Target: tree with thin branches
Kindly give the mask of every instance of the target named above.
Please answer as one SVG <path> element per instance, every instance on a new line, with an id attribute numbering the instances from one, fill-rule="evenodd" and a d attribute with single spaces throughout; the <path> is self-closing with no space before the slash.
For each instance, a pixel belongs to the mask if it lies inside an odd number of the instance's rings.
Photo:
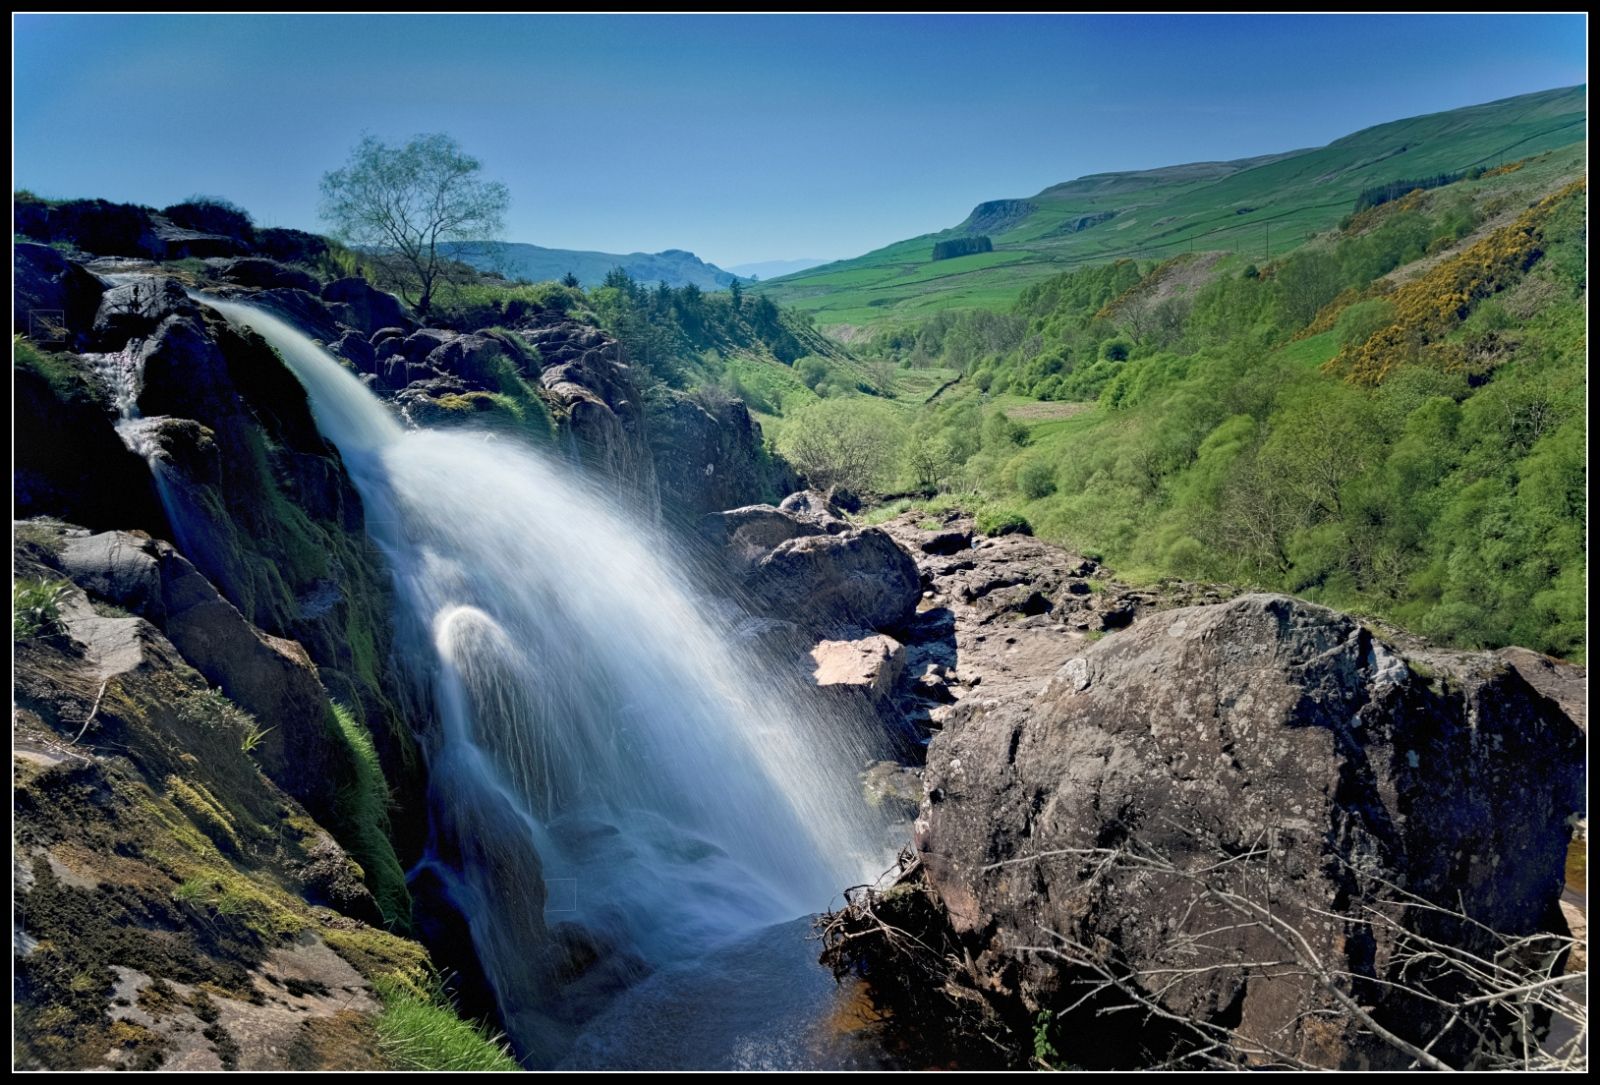
<path id="1" fill-rule="evenodd" d="M 423 316 L 429 311 L 439 284 L 450 281 L 468 245 L 491 240 L 501 232 L 510 194 L 504 184 L 481 178 L 481 162 L 464 152 L 454 139 L 442 133 L 417 136 L 402 146 L 391 146 L 369 135 L 359 141 L 346 165 L 323 175 L 321 214 L 339 240 L 368 253 L 378 274 Z"/>

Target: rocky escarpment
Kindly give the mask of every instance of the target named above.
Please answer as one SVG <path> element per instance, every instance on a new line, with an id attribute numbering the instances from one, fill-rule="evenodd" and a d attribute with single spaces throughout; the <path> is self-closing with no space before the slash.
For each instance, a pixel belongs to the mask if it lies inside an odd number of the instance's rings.
<path id="1" fill-rule="evenodd" d="M 377 1033 L 384 983 L 422 991 L 430 966 L 421 946 L 381 930 L 384 917 L 357 863 L 294 794 L 330 799 L 309 783 L 316 772 L 328 787 L 360 788 L 349 733 L 340 731 L 305 651 L 256 630 L 166 544 L 35 520 L 18 526 L 14 573 L 27 598 L 15 611 L 14 856 L 17 1059 L 24 1068 L 196 1069 L 375 1068 L 392 1066 Z"/>
<path id="2" fill-rule="evenodd" d="M 13 381 L 18 392 L 17 531 L 18 741 L 17 745 L 19 1057 L 27 1066 L 334 1067 L 393 1066 L 375 1031 L 396 999 L 435 1008 L 428 952 L 406 937 L 412 908 L 400 859 L 414 861 L 425 837 L 419 764 L 410 737 L 427 712 L 392 669 L 387 572 L 365 537 L 363 511 L 338 454 L 319 435 L 301 386 L 260 338 L 235 330 L 189 297 L 195 269 L 17 245 L 18 328 Z M 203 265 L 223 290 L 248 290 L 336 329 L 339 321 L 296 271 L 263 260 L 230 258 Z M 109 237 L 101 220 L 77 237 L 80 250 Z"/>
<path id="3" fill-rule="evenodd" d="M 1557 951 L 1540 933 L 1564 929 L 1557 910 L 1567 846 L 1583 806 L 1583 735 L 1573 720 L 1573 674 L 1523 657 L 1390 646 L 1351 618 L 1284 596 L 1251 595 L 1176 607 L 1223 592 L 1185 584 L 1131 592 L 1083 560 L 1028 539 L 973 540 L 966 521 L 917 522 L 908 516 L 888 527 L 916 555 L 926 589 L 919 621 L 939 634 L 918 641 L 911 626 L 895 697 L 922 700 L 931 729 L 910 862 L 900 884 L 837 919 L 835 963 L 868 969 L 884 998 L 901 1010 L 948 1022 L 924 1040 L 945 1051 L 950 1031 L 1012 1037 L 1012 1050 L 963 1057 L 1085 1066 L 1148 1066 L 1178 1062 L 1358 1067 L 1497 1064 L 1522 1027 L 1485 1001 L 1457 1005 L 1482 993 L 1452 961 L 1503 958 L 1508 941 L 1532 939 L 1520 952 Z M 922 947 L 881 938 L 880 920 L 918 936 Z"/>

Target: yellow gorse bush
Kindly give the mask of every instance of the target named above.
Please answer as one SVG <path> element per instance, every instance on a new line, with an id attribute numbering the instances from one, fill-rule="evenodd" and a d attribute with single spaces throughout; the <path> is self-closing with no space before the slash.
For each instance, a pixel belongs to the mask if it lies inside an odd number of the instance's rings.
<path id="1" fill-rule="evenodd" d="M 1476 302 L 1508 286 L 1541 252 L 1542 228 L 1558 204 L 1583 192 L 1587 182 L 1580 179 L 1539 201 L 1510 224 L 1496 230 L 1472 246 L 1389 294 L 1395 310 L 1396 321 L 1378 330 L 1362 342 L 1345 347 L 1324 366 L 1324 371 L 1360 385 L 1377 385 L 1401 365 L 1431 360 L 1447 369 L 1459 363 L 1459 353 L 1438 351 L 1439 342 L 1466 317 Z"/>

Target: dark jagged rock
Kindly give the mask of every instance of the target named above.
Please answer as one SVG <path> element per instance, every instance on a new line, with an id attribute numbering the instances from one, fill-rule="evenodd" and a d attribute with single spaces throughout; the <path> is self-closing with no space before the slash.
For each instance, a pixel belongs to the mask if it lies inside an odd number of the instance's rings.
<path id="1" fill-rule="evenodd" d="M 250 303 L 268 308 L 313 338 L 328 344 L 340 338 L 344 330 L 339 319 L 317 295 L 303 290 L 283 288 L 271 288 L 251 293 L 248 297 Z"/>
<path id="2" fill-rule="evenodd" d="M 400 300 L 392 295 L 376 289 L 360 277 L 348 277 L 327 282 L 321 289 L 322 300 L 330 304 L 346 307 L 341 318 L 343 322 L 368 334 L 387 327 L 415 328 L 416 323 Z"/>
<path id="3" fill-rule="evenodd" d="M 224 234 L 186 228 L 175 224 L 164 216 L 151 214 L 150 218 L 152 231 L 160 247 L 157 258 L 169 260 L 236 256 L 248 250 L 248 244 L 238 238 Z"/>
<path id="4" fill-rule="evenodd" d="M 329 250 L 328 242 L 321 236 L 303 231 L 289 228 L 265 228 L 255 230 L 255 250 L 270 259 L 287 263 L 311 264 L 327 254 Z"/>
<path id="5" fill-rule="evenodd" d="M 1587 673 L 1585 667 L 1554 658 L 1521 647 L 1507 647 L 1496 653 L 1513 667 L 1529 685 L 1542 695 L 1549 698 L 1582 730 L 1587 733 L 1586 697 L 1587 689 Z"/>
<path id="6" fill-rule="evenodd" d="M 651 410 L 647 434 L 663 503 L 684 513 L 695 514 L 763 498 L 768 484 L 760 427 L 738 400 L 689 396 L 673 392 Z"/>
<path id="7" fill-rule="evenodd" d="M 1423 678 L 1352 619 L 1288 597 L 1256 595 L 1221 604 L 1149 614 L 1129 629 L 1065 659 L 1035 698 L 964 700 L 930 745 L 916 843 L 932 890 L 974 958 L 978 984 L 1029 1009 L 1064 1007 L 1076 997 L 1079 974 L 1055 955 L 1025 950 L 1058 939 L 1095 948 L 1146 979 L 1149 996 L 1172 1015 L 1227 1023 L 1242 1043 L 1264 1045 L 1324 1067 L 1402 1065 L 1410 1059 L 1360 1031 L 1339 1002 L 1302 970 L 1269 977 L 1244 962 L 1279 959 L 1286 952 L 1269 931 L 1200 894 L 1190 872 L 1222 863 L 1209 885 L 1265 905 L 1332 971 L 1353 978 L 1355 996 L 1404 1037 L 1431 1038 L 1442 1024 L 1441 1008 L 1382 984 L 1408 979 L 1389 972 L 1398 928 L 1360 924 L 1365 909 L 1390 899 L 1379 878 L 1509 935 L 1540 930 L 1558 897 L 1571 820 L 1583 805 L 1583 740 L 1573 723 L 1494 656 L 1457 653 L 1432 661 L 1446 672 L 1441 686 Z M 1480 951 L 1487 948 L 1480 928 L 1398 912 L 1400 925 Z M 1433 1051 L 1450 1062 L 1469 1057 L 1447 1036 Z M 1149 861 L 1107 861 L 1114 851 Z"/>
<path id="8" fill-rule="evenodd" d="M 199 309 L 189 298 L 183 286 L 174 277 L 157 275 L 140 277 L 111 287 L 102 295 L 92 329 L 93 339 L 105 350 L 120 350 L 130 339 L 148 335 L 170 316 L 198 318 Z"/>
<path id="9" fill-rule="evenodd" d="M 409 334 L 399 345 L 398 351 L 409 362 L 419 364 L 424 363 L 433 352 L 457 337 L 459 333 L 438 328 L 423 328 Z"/>
<path id="10" fill-rule="evenodd" d="M 350 362 L 360 373 L 375 373 L 375 351 L 366 338 L 359 331 L 348 331 L 330 346 L 332 353 Z"/>
<path id="11" fill-rule="evenodd" d="M 286 266 L 273 260 L 259 257 L 245 257 L 227 261 L 217 270 L 217 275 L 222 281 L 243 286 L 265 289 L 276 288 L 298 290 L 316 295 L 320 288 L 318 281 L 311 275 L 304 271 Z"/>
<path id="12" fill-rule="evenodd" d="M 920 542 L 919 549 L 924 553 L 937 556 L 950 556 L 971 549 L 973 541 L 972 531 L 968 529 L 956 528 L 949 530 L 940 530 Z"/>
<path id="13" fill-rule="evenodd" d="M 112 426 L 115 415 L 99 382 L 91 378 L 83 362 L 71 355 L 49 355 L 48 369 L 34 366 L 32 352 L 17 351 L 13 372 L 14 418 L 14 513 L 19 517 L 54 515 L 100 529 L 124 527 L 162 534 L 168 529 L 145 461 L 129 450 Z"/>
<path id="14" fill-rule="evenodd" d="M 86 344 L 105 288 L 102 282 L 76 262 L 70 261 L 48 245 L 20 242 L 14 245 L 14 333 L 31 337 L 34 342 L 48 346 L 79 347 Z"/>
<path id="15" fill-rule="evenodd" d="M 146 208 L 100 200 L 76 200 L 52 203 L 33 198 L 21 198 L 15 202 L 15 223 L 17 232 L 41 242 L 65 241 L 86 253 L 101 255 L 124 255 L 159 259 L 165 256 L 165 245 L 157 236 L 151 213 Z"/>

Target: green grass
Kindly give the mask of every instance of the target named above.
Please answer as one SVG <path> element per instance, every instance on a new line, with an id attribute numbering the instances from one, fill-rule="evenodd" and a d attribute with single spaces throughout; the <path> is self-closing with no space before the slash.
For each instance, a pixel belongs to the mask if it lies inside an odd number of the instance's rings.
<path id="1" fill-rule="evenodd" d="M 421 993 L 411 985 L 381 977 L 372 980 L 384 1007 L 376 1022 L 381 1051 L 401 1069 L 428 1071 L 516 1071 L 521 1069 L 503 1038 L 459 1016 L 448 997 L 436 983 L 429 983 Z"/>
<path id="2" fill-rule="evenodd" d="M 405 876 L 388 835 L 391 794 L 370 734 L 345 705 L 333 702 L 331 725 L 347 749 L 354 768 L 354 779 L 338 795 L 339 838 L 362 867 L 367 881 L 386 923 L 403 929 L 410 924 L 410 899 L 405 883 Z"/>
<path id="3" fill-rule="evenodd" d="M 966 235 L 961 225 L 751 287 L 780 303 L 814 313 L 820 327 L 899 325 L 942 308 L 1003 308 L 1029 284 L 1078 266 L 1125 257 L 1159 260 L 1187 251 L 1226 251 L 1264 263 L 1302 244 L 1310 233 L 1327 230 L 1352 211 L 1357 193 L 1370 185 L 1534 157 L 1522 172 L 1536 182 L 1540 169 L 1570 169 L 1584 158 L 1585 87 L 1554 90 L 1382 125 L 1349 135 L 1324 147 L 1235 162 L 1177 166 L 1140 173 L 1094 175 L 1048 188 L 1030 198 L 1032 213 L 993 236 L 994 252 L 936 262 L 930 258 L 934 241 Z M 1068 232 L 1082 218 L 1110 212 L 1114 217 L 1095 226 Z"/>
<path id="4" fill-rule="evenodd" d="M 20 642 L 44 636 L 54 636 L 62 631 L 59 609 L 72 588 L 66 581 L 50 581 L 24 578 L 13 582 L 13 641 Z"/>

